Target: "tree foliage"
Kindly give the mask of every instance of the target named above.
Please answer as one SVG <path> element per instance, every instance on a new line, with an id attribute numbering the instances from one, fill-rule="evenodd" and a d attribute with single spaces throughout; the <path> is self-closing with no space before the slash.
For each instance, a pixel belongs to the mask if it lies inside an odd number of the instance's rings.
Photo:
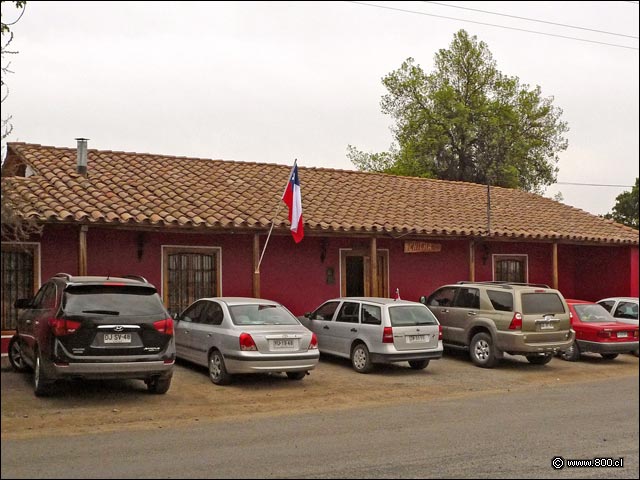
<path id="1" fill-rule="evenodd" d="M 35 234 L 41 233 L 43 227 L 31 218 L 25 218 L 17 214 L 13 203 L 6 194 L 3 180 L 3 187 L 0 195 L 1 211 L 1 235 L 3 240 L 16 241 L 23 241 Z M 7 56 L 17 54 L 17 52 L 8 49 L 13 39 L 13 33 L 10 27 L 17 23 L 24 12 L 26 1 L 1 1 L 2 12 L 1 33 L 1 59 L 2 77 L 1 82 L 2 92 L 1 100 L 3 104 L 9 93 L 5 79 L 7 74 L 11 73 L 10 66 Z M 12 116 L 2 117 L 2 139 L 4 148 L 4 140 L 13 132 Z M 15 15 L 11 15 L 12 21 L 5 22 L 7 11 L 12 5 L 17 11 Z"/>
<path id="2" fill-rule="evenodd" d="M 366 153 L 349 145 L 347 156 L 358 169 L 404 175 L 492 184 L 537 192 L 556 181 L 558 154 L 569 146 L 563 135 L 569 129 L 561 119 L 562 110 L 553 106 L 553 98 L 543 98 L 540 87 L 530 88 L 516 77 L 509 77 L 500 72 L 486 44 L 469 35 L 464 29 L 456 33 L 448 51 L 442 48 L 435 56 L 435 71 L 429 75 L 410 57 L 399 68 L 381 79 L 388 92 L 381 100 L 382 112 L 392 116 L 396 121 L 392 129 L 396 141 L 388 153 Z"/>
<path id="3" fill-rule="evenodd" d="M 604 215 L 604 217 L 638 230 L 640 229 L 639 214 L 639 178 L 637 177 L 634 186 L 631 191 L 625 191 L 616 197 L 616 203 L 611 212 Z"/>

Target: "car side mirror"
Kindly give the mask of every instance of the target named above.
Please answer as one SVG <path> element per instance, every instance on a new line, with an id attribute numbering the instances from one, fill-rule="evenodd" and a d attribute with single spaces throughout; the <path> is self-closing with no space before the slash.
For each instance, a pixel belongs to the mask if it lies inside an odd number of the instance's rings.
<path id="1" fill-rule="evenodd" d="M 419 302 L 425 305 L 427 304 L 427 300 L 425 296 L 421 296 L 419 300 Z"/>
<path id="2" fill-rule="evenodd" d="M 305 312 L 304 315 L 304 317 L 311 320 L 312 312 Z"/>
<path id="3" fill-rule="evenodd" d="M 26 299 L 22 298 L 24 299 L 17 299 L 14 304 L 14 307 L 18 309 L 26 309 L 31 307 L 31 299 Z"/>
<path id="4" fill-rule="evenodd" d="M 173 320 L 177 322 L 179 322 L 181 318 L 180 317 L 179 313 L 174 313 L 172 316 Z"/>

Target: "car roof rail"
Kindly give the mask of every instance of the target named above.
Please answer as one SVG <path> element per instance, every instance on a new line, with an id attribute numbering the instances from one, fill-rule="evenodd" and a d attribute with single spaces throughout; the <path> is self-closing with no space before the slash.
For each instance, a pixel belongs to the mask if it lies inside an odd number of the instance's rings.
<path id="1" fill-rule="evenodd" d="M 139 275 L 135 275 L 127 274 L 128 275 L 123 275 L 122 278 L 126 278 L 141 281 L 139 282 L 149 283 L 145 277 Z"/>
<path id="2" fill-rule="evenodd" d="M 54 277 L 64 277 L 70 280 L 73 277 L 70 274 L 62 272 L 55 274 Z"/>
<path id="3" fill-rule="evenodd" d="M 551 288 L 547 284 L 535 283 L 512 282 L 504 281 L 459 281 L 458 284 L 486 284 L 491 285 L 502 286 L 506 288 L 513 288 L 510 286 L 529 286 L 543 288 Z"/>

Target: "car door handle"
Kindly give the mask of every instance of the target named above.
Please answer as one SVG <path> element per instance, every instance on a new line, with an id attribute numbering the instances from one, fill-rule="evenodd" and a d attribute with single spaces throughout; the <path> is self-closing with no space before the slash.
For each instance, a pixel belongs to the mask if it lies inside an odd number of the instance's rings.
<path id="1" fill-rule="evenodd" d="M 449 310 L 447 309 L 443 309 L 442 308 L 441 313 L 449 313 Z"/>
<path id="2" fill-rule="evenodd" d="M 466 313 L 468 314 L 466 315 L 473 316 L 477 315 L 477 313 L 473 311 L 470 311 Z"/>
<path id="3" fill-rule="evenodd" d="M 30 325 L 32 322 L 31 320 L 26 320 L 26 325 Z"/>
<path id="4" fill-rule="evenodd" d="M 327 325 L 323 326 L 323 330 L 324 329 L 328 330 L 329 328 L 329 326 L 325 326 Z"/>
<path id="5" fill-rule="evenodd" d="M 353 332 L 357 332 L 357 329 L 355 328 L 353 328 L 349 331 Z"/>

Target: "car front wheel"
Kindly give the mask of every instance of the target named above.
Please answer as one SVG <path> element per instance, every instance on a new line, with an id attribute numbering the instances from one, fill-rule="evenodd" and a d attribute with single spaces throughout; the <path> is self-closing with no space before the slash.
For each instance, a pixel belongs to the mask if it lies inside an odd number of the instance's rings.
<path id="1" fill-rule="evenodd" d="M 8 347 L 8 354 L 10 363 L 13 369 L 17 372 L 25 372 L 28 368 L 28 367 L 22 355 L 22 347 L 20 338 L 16 335 L 11 338 Z"/>
<path id="2" fill-rule="evenodd" d="M 472 338 L 470 346 L 470 356 L 473 363 L 478 366 L 484 368 L 492 368 L 496 365 L 497 361 L 495 350 L 491 337 L 488 333 L 481 332 L 478 333 Z"/>
<path id="3" fill-rule="evenodd" d="M 231 375 L 227 372 L 222 354 L 219 351 L 215 350 L 210 354 L 208 363 L 209 367 L 209 375 L 212 382 L 217 385 L 227 385 L 231 383 Z"/>
<path id="4" fill-rule="evenodd" d="M 303 372 L 297 371 L 290 371 L 286 372 L 287 377 L 292 380 L 301 380 L 306 376 L 306 372 L 302 371 Z"/>
<path id="5" fill-rule="evenodd" d="M 602 353 L 601 355 L 603 359 L 610 360 L 612 360 L 618 357 L 618 354 L 616 353 Z"/>
<path id="6" fill-rule="evenodd" d="M 360 343 L 353 347 L 351 355 L 351 359 L 353 368 L 359 373 L 368 373 L 372 371 L 373 367 L 368 349 L 365 344 Z"/>
<path id="7" fill-rule="evenodd" d="M 423 360 L 416 360 L 410 361 L 408 362 L 411 368 L 417 370 L 425 369 L 429 364 L 429 359 L 425 359 Z"/>
<path id="8" fill-rule="evenodd" d="M 529 363 L 537 365 L 544 365 L 550 362 L 552 358 L 553 354 L 547 354 L 543 355 L 530 355 L 526 356 L 527 359 Z"/>
<path id="9" fill-rule="evenodd" d="M 172 379 L 172 375 L 164 377 L 158 377 L 150 379 L 146 383 L 149 393 L 158 394 L 165 394 L 169 390 L 171 383 Z"/>
<path id="10" fill-rule="evenodd" d="M 578 346 L 575 340 L 568 349 L 560 353 L 560 357 L 564 360 L 574 362 L 580 359 L 580 351 Z"/>

